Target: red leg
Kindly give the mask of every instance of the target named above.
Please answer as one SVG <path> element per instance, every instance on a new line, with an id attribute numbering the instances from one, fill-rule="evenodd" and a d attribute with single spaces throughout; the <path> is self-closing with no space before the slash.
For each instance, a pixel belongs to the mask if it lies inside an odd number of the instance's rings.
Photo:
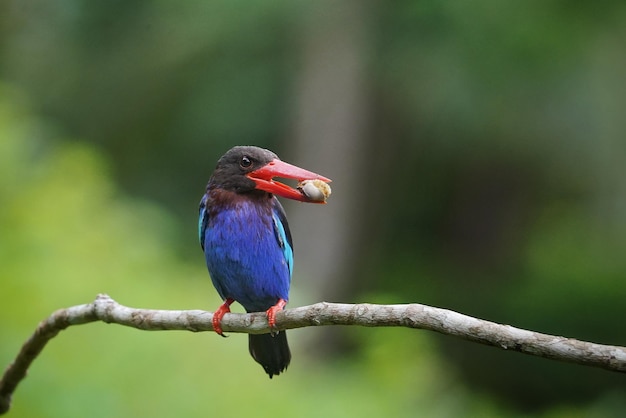
<path id="1" fill-rule="evenodd" d="M 227 337 L 223 333 L 221 326 L 221 321 L 224 315 L 230 312 L 230 306 L 235 300 L 231 298 L 227 298 L 224 302 L 213 314 L 212 323 L 214 331 L 222 337 Z"/>
<path id="2" fill-rule="evenodd" d="M 287 303 L 287 301 L 281 298 L 278 301 L 275 305 L 269 308 L 266 312 L 267 317 L 270 328 L 271 329 L 275 328 L 276 326 L 275 316 L 278 311 L 283 310 Z"/>

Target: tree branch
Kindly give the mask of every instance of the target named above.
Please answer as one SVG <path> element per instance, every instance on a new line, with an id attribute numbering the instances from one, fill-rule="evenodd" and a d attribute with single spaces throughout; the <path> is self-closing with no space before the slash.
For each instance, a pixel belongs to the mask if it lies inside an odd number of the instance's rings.
<path id="1" fill-rule="evenodd" d="M 371 327 L 396 326 L 430 330 L 484 344 L 537 356 L 620 372 L 626 372 L 626 347 L 603 345 L 573 339 L 534 332 L 475 318 L 452 311 L 419 304 L 389 305 L 361 304 L 341 304 L 321 302 L 313 305 L 284 310 L 276 315 L 277 328 L 281 330 L 324 325 L 355 325 Z M 25 377 L 29 367 L 48 342 L 62 330 L 70 326 L 99 321 L 127 326 L 143 330 L 159 331 L 163 330 L 212 331 L 212 313 L 199 310 L 157 310 L 129 308 L 119 304 L 107 295 L 101 294 L 92 303 L 59 310 L 40 323 L 34 333 L 24 344 L 14 361 L 7 367 L 0 383 L 0 414 L 6 413 L 10 407 L 11 397 L 20 381 Z M 224 331 L 231 332 L 260 334 L 271 332 L 264 313 L 239 314 L 232 313 L 225 315 L 221 323 Z"/>

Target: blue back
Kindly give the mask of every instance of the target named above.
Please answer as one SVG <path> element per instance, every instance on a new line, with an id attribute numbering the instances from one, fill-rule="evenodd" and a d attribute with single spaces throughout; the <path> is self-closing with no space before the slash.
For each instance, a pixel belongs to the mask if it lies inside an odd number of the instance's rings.
<path id="1" fill-rule="evenodd" d="M 274 305 L 279 299 L 288 299 L 293 263 L 293 251 L 290 233 L 283 208 L 275 197 L 264 201 L 243 198 L 233 193 L 226 199 L 219 199 L 220 204 L 204 196 L 201 202 L 198 228 L 200 241 L 205 253 L 206 262 L 213 284 L 223 299 L 232 298 L 241 304 L 250 312 L 263 311 Z"/>

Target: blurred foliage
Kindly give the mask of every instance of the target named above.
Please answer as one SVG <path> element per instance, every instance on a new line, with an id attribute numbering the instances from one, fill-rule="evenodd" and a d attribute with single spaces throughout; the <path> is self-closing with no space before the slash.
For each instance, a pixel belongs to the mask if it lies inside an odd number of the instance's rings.
<path id="1" fill-rule="evenodd" d="M 588 3 L 557 0 L 519 2 L 490 0 L 441 2 L 436 0 L 383 2 L 199 1 L 120 1 L 98 2 L 28 0 L 0 2 L 0 81 L 4 81 L 0 111 L 0 163 L 1 359 L 8 361 L 36 322 L 56 308 L 91 300 L 99 292 L 107 292 L 124 304 L 164 308 L 209 308 L 217 304 L 195 241 L 195 206 L 217 157 L 231 145 L 249 143 L 289 151 L 299 79 L 306 74 L 305 28 L 333 18 L 333 7 L 367 7 L 365 69 L 368 135 L 361 143 L 370 159 L 361 211 L 349 222 L 367 234 L 354 251 L 360 261 L 341 279 L 349 282 L 351 301 L 423 302 L 534 330 L 626 346 L 621 321 L 626 315 L 626 176 L 626 79 L 626 2 L 613 0 Z M 227 342 L 196 335 L 139 332 L 97 324 L 66 331 L 46 349 L 17 394 L 15 416 L 154 415 L 225 413 L 242 404 L 239 392 L 245 383 L 253 414 L 274 410 L 279 394 L 286 410 L 306 415 L 490 416 L 617 417 L 624 407 L 626 384 L 620 375 L 537 359 L 457 341 L 396 330 L 346 330 L 350 344 L 319 366 L 314 357 L 298 356 L 297 338 L 308 331 L 293 332 L 297 356 L 287 375 L 269 383 L 247 354 L 243 337 L 234 336 Z M 301 348 L 315 355 L 322 348 Z M 339 188 L 343 179 L 331 176 Z"/>
<path id="2" fill-rule="evenodd" d="M 497 416 L 498 410 L 485 399 L 474 397 L 456 383 L 424 333 L 389 330 L 349 330 L 365 349 L 361 353 L 321 366 L 308 364 L 306 357 L 299 354 L 297 336 L 307 331 L 291 331 L 296 355 L 288 374 L 270 381 L 248 355 L 245 336 L 233 335 L 227 341 L 210 334 L 145 332 L 97 323 L 67 329 L 49 343 L 14 396 L 11 417 L 136 416 L 181 416 L 232 415 L 234 407 L 238 415 L 275 416 L 277 406 L 300 417 L 377 415 L 412 416 L 417 412 L 462 416 Z M 127 305 L 180 309 L 219 304 L 211 289 L 203 264 L 189 264 L 171 254 L 169 243 L 175 237 L 172 216 L 150 203 L 123 195 L 110 181 L 105 161 L 88 146 L 62 141 L 56 128 L 29 114 L 23 96 L 7 86 L 0 86 L 0 187 L 4 201 L 0 208 L 0 274 L 3 280 L 0 295 L 0 360 L 7 365 L 39 320 L 58 308 L 91 301 L 98 292 L 106 292 Z"/>
<path id="3" fill-rule="evenodd" d="M 90 324 L 65 330 L 46 347 L 15 394 L 11 417 L 134 416 L 204 416 L 208 413 L 230 415 L 235 407 L 238 415 L 275 416 L 277 407 L 299 416 L 416 416 L 516 416 L 513 412 L 483 394 L 469 391 L 461 385 L 427 333 L 406 330 L 344 329 L 363 349 L 323 365 L 308 364 L 305 356 L 299 354 L 298 336 L 307 330 L 291 331 L 297 354 L 288 374 L 270 381 L 247 354 L 244 336 L 234 335 L 227 341 L 208 334 L 145 332 L 101 324 Z M 0 359 L 7 365 L 37 322 L 57 308 L 91 301 L 97 292 L 107 292 L 128 305 L 178 309 L 206 306 L 210 288 L 203 265 L 188 263 L 174 256 L 169 246 L 177 228 L 172 216 L 150 203 L 121 194 L 109 179 L 105 161 L 88 146 L 61 140 L 57 129 L 28 113 L 23 95 L 6 86 L 0 86 L 0 187 L 4 203 L 0 207 L 0 260 L 2 283 L 0 298 Z M 542 417 L 607 416 L 625 405 L 622 398 L 609 396 L 590 406 L 588 412 L 559 406 Z M 216 306 L 219 302 L 215 296 L 209 301 Z"/>

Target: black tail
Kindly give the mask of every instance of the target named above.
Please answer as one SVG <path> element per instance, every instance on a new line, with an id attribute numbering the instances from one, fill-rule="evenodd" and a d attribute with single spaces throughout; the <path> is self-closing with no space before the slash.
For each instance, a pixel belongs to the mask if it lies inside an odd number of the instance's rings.
<path id="1" fill-rule="evenodd" d="M 249 334 L 249 351 L 254 360 L 262 366 L 271 379 L 273 375 L 278 375 L 286 369 L 289 364 L 291 359 L 291 355 L 285 331 L 281 331 L 276 334 Z"/>

